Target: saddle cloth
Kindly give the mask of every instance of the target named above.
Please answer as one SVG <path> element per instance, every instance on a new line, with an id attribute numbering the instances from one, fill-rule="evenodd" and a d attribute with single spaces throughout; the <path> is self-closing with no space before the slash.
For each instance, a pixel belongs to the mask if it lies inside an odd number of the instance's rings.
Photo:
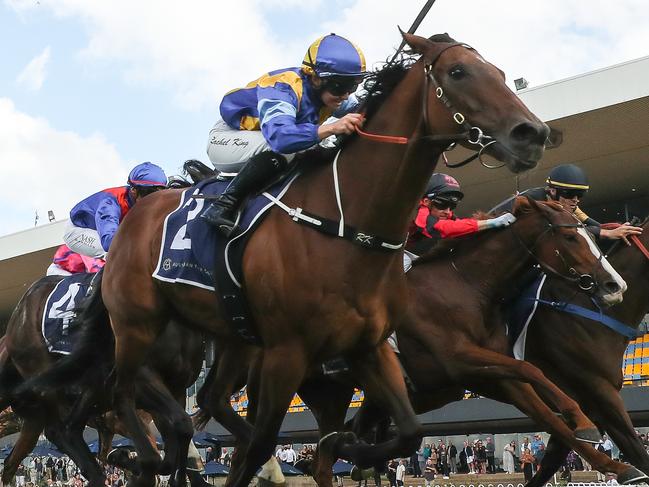
<path id="1" fill-rule="evenodd" d="M 187 189 L 182 194 L 178 208 L 166 217 L 163 228 L 163 235 L 158 263 L 152 277 L 161 281 L 186 284 L 214 291 L 215 287 L 214 270 L 217 245 L 223 248 L 222 242 L 217 241 L 225 238 L 214 228 L 198 217 L 209 200 L 194 197 L 198 195 L 213 196 L 221 194 L 229 184 L 229 180 L 209 179 Z M 241 288 L 243 283 L 241 260 L 247 241 L 274 203 L 263 194 L 250 198 L 238 219 L 239 233 L 225 245 L 225 269 L 221 270 L 227 273 L 236 286 Z M 297 176 L 294 175 L 272 186 L 266 193 L 278 198 L 282 197 Z"/>
<path id="2" fill-rule="evenodd" d="M 538 300 L 540 297 L 546 278 L 546 274 L 541 274 L 531 283 L 511 305 L 507 314 L 507 333 L 512 344 L 513 352 L 514 357 L 519 360 L 524 360 L 527 332 L 529 326 L 539 305 Z"/>
<path id="3" fill-rule="evenodd" d="M 64 278 L 59 282 L 47 298 L 42 319 L 42 333 L 49 351 L 53 353 L 57 353 L 66 355 L 71 353 L 77 341 L 79 334 L 79 326 L 75 326 L 75 319 L 77 311 L 81 307 L 81 303 L 85 297 L 95 273 L 78 273 Z"/>

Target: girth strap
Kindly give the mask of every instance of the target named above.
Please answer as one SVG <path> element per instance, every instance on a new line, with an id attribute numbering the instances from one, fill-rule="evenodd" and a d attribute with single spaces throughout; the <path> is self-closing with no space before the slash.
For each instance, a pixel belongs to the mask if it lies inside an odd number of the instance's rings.
<path id="1" fill-rule="evenodd" d="M 621 335 L 630 339 L 634 339 L 644 334 L 626 324 L 601 312 L 594 311 L 572 303 L 564 302 L 550 301 L 542 299 L 534 299 L 534 300 L 555 310 L 583 317 L 599 323 L 605 326 Z"/>

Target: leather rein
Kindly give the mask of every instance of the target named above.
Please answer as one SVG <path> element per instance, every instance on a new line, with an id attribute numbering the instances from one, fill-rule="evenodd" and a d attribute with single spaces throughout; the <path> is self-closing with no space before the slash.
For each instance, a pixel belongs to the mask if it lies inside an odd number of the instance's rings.
<path id="1" fill-rule="evenodd" d="M 446 166 L 452 168 L 461 167 L 478 158 L 485 167 L 492 168 L 503 167 L 487 165 L 482 159 L 483 151 L 491 145 L 497 142 L 494 138 L 485 134 L 482 129 L 469 123 L 461 112 L 457 110 L 434 75 L 433 69 L 442 54 L 449 49 L 456 47 L 461 47 L 475 52 L 474 48 L 466 44 L 454 42 L 443 46 L 435 55 L 431 61 L 424 65 L 424 93 L 422 99 L 422 110 L 424 127 L 426 135 L 421 136 L 415 140 L 426 140 L 438 143 L 442 142 L 448 144 L 443 154 Z M 451 112 L 453 121 L 464 129 L 462 133 L 448 134 L 431 134 L 428 110 L 429 92 L 434 88 L 436 98 Z M 449 164 L 445 152 L 453 149 L 458 142 L 466 142 L 479 148 L 474 154 L 459 163 Z M 356 131 L 360 136 L 376 142 L 398 144 L 408 144 L 412 139 L 407 137 L 384 135 L 370 133 L 357 128 Z"/>

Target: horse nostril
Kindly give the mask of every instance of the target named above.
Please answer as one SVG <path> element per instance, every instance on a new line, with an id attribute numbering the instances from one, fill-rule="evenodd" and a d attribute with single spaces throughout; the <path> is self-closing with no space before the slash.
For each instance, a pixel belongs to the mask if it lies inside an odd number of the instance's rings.
<path id="1" fill-rule="evenodd" d="M 621 291 L 621 288 L 619 284 L 615 281 L 613 280 L 609 280 L 611 281 L 606 281 L 603 285 L 604 289 L 609 293 L 612 294 Z"/>
<path id="2" fill-rule="evenodd" d="M 528 144 L 535 143 L 540 145 L 544 144 L 549 134 L 550 128 L 545 124 L 535 124 L 527 122 L 523 122 L 515 126 L 510 132 L 510 136 L 515 143 Z"/>

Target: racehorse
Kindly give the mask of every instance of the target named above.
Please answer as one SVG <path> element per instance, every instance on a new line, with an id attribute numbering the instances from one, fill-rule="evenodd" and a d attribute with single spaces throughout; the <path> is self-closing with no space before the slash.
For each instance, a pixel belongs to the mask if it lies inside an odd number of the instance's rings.
<path id="1" fill-rule="evenodd" d="M 609 304 L 621 299 L 624 282 L 603 258 L 584 230 L 569 213 L 556 203 L 540 203 L 519 196 L 514 211 L 518 219 L 510 229 L 489 232 L 461 241 L 451 241 L 419 260 L 407 276 L 411 300 L 409 317 L 397 326 L 397 341 L 405 371 L 413 385 L 410 397 L 417 412 L 423 412 L 461 398 L 466 387 L 517 406 L 535 420 L 558 434 L 603 471 L 616 471 L 622 480 L 634 480 L 645 475 L 632 468 L 613 461 L 576 440 L 596 441 L 599 437 L 594 425 L 580 411 L 577 404 L 546 379 L 535 366 L 507 357 L 508 341 L 502 324 L 500 304 L 511 284 L 528 271 L 530 264 L 536 262 L 549 272 L 565 280 L 574 293 L 583 282 L 574 276 L 590 276 L 597 286 L 589 291 L 591 296 Z M 317 378 L 302 385 L 299 394 L 313 412 L 326 439 L 320 445 L 314 476 L 320 486 L 331 486 L 331 466 L 339 452 L 328 451 L 338 438 L 330 433 L 342 427 L 354 383 Z M 358 426 L 371 425 L 384 419 L 369 396 L 356 419 Z M 559 420 L 544 402 L 556 407 L 575 431 Z"/>
<path id="2" fill-rule="evenodd" d="M 621 300 L 621 293 L 626 286 L 621 278 L 604 259 L 583 228 L 548 235 L 548 229 L 567 221 L 575 222 L 574 218 L 559 205 L 552 202 L 553 212 L 545 213 L 551 227 L 538 211 L 526 213 L 519 207 L 525 200 L 519 196 L 516 202 L 518 220 L 508 229 L 497 232 L 487 232 L 475 238 L 446 242 L 417 261 L 406 277 L 410 293 L 410 316 L 396 327 L 397 342 L 403 367 L 412 384 L 411 399 L 416 412 L 422 413 L 462 398 L 465 389 L 514 405 L 576 450 L 599 471 L 616 473 L 621 482 L 634 482 L 647 476 L 634 468 L 615 461 L 577 440 L 598 441 L 592 423 L 584 417 L 577 404 L 546 379 L 539 369 L 527 362 L 508 357 L 509 341 L 505 331 L 501 305 L 512 285 L 527 272 L 532 257 L 544 269 L 564 284 L 564 292 L 577 293 L 579 289 L 571 271 L 568 256 L 573 252 L 583 252 L 595 261 L 599 259 L 615 280 L 594 279 L 599 285 L 599 293 L 589 296 L 610 304 Z M 350 396 L 332 396 L 331 391 L 321 386 L 302 391 L 300 396 L 321 421 L 321 432 L 337 431 L 342 425 Z M 370 396 L 354 419 L 357 428 L 364 429 L 383 421 L 385 416 Z M 326 442 L 318 454 L 317 481 L 320 486 L 331 485 L 331 466 L 334 460 Z M 568 425 L 556 417 L 549 406 L 555 406 L 568 421 Z M 533 208 L 547 208 L 547 204 L 526 200 Z M 332 406 L 332 397 L 341 398 L 338 407 Z M 324 441 L 336 441 L 335 436 L 329 435 Z"/>
<path id="3" fill-rule="evenodd" d="M 629 342 L 629 338 L 587 318 L 559 311 L 547 306 L 539 305 L 528 327 L 525 358 L 540 367 L 548 377 L 578 402 L 586 413 L 600 429 L 607 432 L 623 454 L 624 460 L 649 473 L 649 456 L 634 429 L 619 392 L 623 383 L 620 365 Z M 642 224 L 644 232 L 632 240 L 632 246 L 620 245 L 609 252 L 609 259 L 628 284 L 629 288 L 624 297 L 624 302 L 604 311 L 608 315 L 636 331 L 649 309 L 649 257 L 645 250 L 649 242 L 649 219 Z M 560 468 L 571 448 L 553 435 L 548 443 L 541 467 L 528 485 L 541 486 Z M 579 295 L 573 296 L 559 280 L 547 279 L 541 297 L 548 300 L 567 301 L 597 311 L 587 298 Z"/>
<path id="4" fill-rule="evenodd" d="M 9 321 L 0 348 L 1 365 L 0 382 L 2 389 L 0 400 L 4 402 L 11 401 L 11 390 L 24 379 L 40 373 L 51 368 L 60 355 L 49 352 L 41 331 L 46 300 L 57 284 L 62 280 L 62 276 L 48 276 L 35 282 L 20 300 Z M 22 403 L 17 411 L 24 419 L 20 435 L 10 455 L 5 459 L 2 477 L 3 484 L 7 485 L 14 475 L 19 464 L 34 447 L 42 431 L 74 460 L 91 485 L 104 485 L 103 473 L 90 453 L 82 437 L 82 432 L 88 418 L 77 425 L 66 425 L 74 431 L 68 433 L 58 424 L 59 416 L 56 412 L 65 400 L 60 391 L 55 395 L 44 395 L 27 407 Z M 172 322 L 156 342 L 152 352 L 138 378 L 140 399 L 146 407 L 150 403 L 144 395 L 155 394 L 157 389 L 168 389 L 173 399 L 184 406 L 186 390 L 197 378 L 201 368 L 205 349 L 203 335 L 199 332 L 180 328 Z M 165 412 L 152 408 L 156 423 L 166 441 L 166 470 L 174 470 L 178 462 L 178 444 L 173 417 L 169 417 Z M 112 336 L 108 335 L 100 350 L 95 344 L 88 352 L 95 358 L 92 369 L 93 374 L 85 380 L 95 380 L 104 388 L 112 362 Z M 89 422 L 100 432 L 101 448 L 99 458 L 104 460 L 114 431 L 128 436 L 122 425 L 109 415 L 97 415 L 98 411 L 93 410 L 95 418 Z M 202 478 L 192 473 L 192 484 L 201 484 Z M 71 400 L 82 396 L 77 389 Z M 155 446 L 155 438 L 149 438 L 150 443 Z M 103 394 L 110 396 L 109 390 Z"/>
<path id="5" fill-rule="evenodd" d="M 257 376 L 260 380 L 255 424 L 245 456 L 233 465 L 228 483 L 238 486 L 247 485 L 259 466 L 271 456 L 277 434 L 289 402 L 311 366 L 334 356 L 345 356 L 366 392 L 383 403 L 398 427 L 397 437 L 381 445 L 356 445 L 347 452 L 357 465 L 414 451 L 421 435 L 396 358 L 385 341 L 397 316 L 405 312 L 406 292 L 400 253 L 367 248 L 368 242 L 399 243 L 404 241 L 410 216 L 441 153 L 453 142 L 479 146 L 503 161 L 515 172 L 534 167 L 542 155 L 549 130 L 506 86 L 503 74 L 468 46 L 454 42 L 447 36 L 431 40 L 403 33 L 406 43 L 421 57 L 390 84 L 382 84 L 368 96 L 366 131 L 395 136 L 405 144 L 381 144 L 372 137 L 352 137 L 331 164 L 309 164 L 283 197 L 284 204 L 333 219 L 341 217 L 356 229 L 354 242 L 329 236 L 295 223 L 275 206 L 248 242 L 242 261 L 246 294 L 264 351 Z M 151 485 L 160 459 L 148 442 L 135 413 L 135 375 L 170 316 L 187 326 L 199 327 L 237 348 L 239 342 L 211 292 L 203 289 L 157 281 L 151 277 L 157 262 L 165 217 L 178 206 L 180 192 L 164 191 L 149 196 L 129 212 L 111 246 L 111 256 L 106 266 L 101 297 L 109 313 L 115 340 L 115 409 L 132 434 L 143 473 L 133 481 L 137 485 Z M 338 192 L 332 191 L 332 171 Z M 46 379 L 34 385 L 46 387 Z"/>

